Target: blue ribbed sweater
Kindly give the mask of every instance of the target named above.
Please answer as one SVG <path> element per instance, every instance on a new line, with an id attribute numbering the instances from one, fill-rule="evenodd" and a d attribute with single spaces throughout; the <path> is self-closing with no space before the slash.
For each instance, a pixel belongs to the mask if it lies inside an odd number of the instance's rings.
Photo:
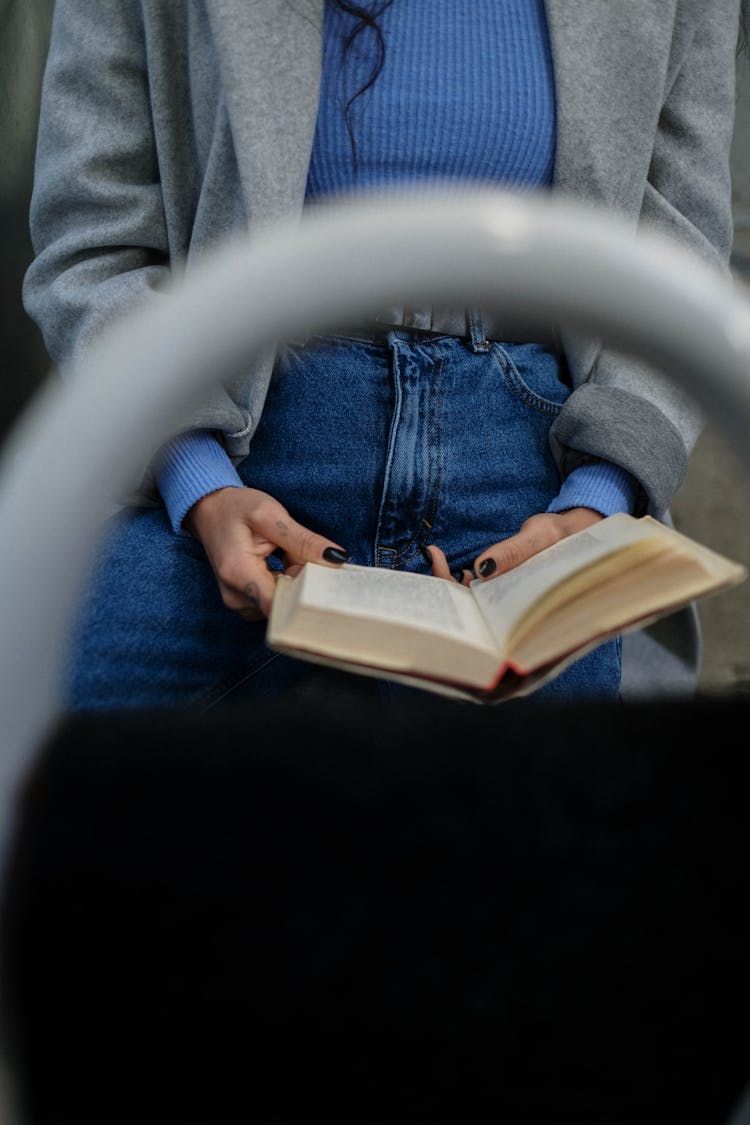
<path id="1" fill-rule="evenodd" d="M 345 113 L 346 100 L 366 83 L 378 58 L 376 33 L 367 28 L 356 38 L 343 63 L 342 43 L 357 21 L 330 2 L 325 6 L 321 99 L 307 186 L 308 201 L 397 183 L 444 182 L 499 184 L 519 190 L 546 187 L 552 183 L 555 141 L 554 79 L 543 0 L 394 0 L 379 19 L 386 48 L 385 65 L 373 85 L 352 102 L 349 117 L 356 144 L 353 150 Z M 176 437 L 161 450 L 156 463 L 157 482 L 174 531 L 179 532 L 186 512 L 205 494 L 227 486 L 242 487 L 241 480 L 216 435 L 201 431 Z M 632 477 L 620 468 L 601 462 L 577 468 L 565 481 L 549 512 L 583 505 L 607 514 L 633 508 L 639 487 Z"/>

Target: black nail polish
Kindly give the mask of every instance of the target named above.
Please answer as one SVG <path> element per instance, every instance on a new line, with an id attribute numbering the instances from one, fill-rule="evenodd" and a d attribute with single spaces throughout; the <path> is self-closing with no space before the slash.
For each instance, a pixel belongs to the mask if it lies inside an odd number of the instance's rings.
<path id="1" fill-rule="evenodd" d="M 496 571 L 496 564 L 493 558 L 487 558 L 478 566 L 479 574 L 485 578 L 490 576 Z"/>
<path id="2" fill-rule="evenodd" d="M 334 563 L 344 563 L 348 562 L 351 556 L 346 552 L 334 547 L 329 547 L 324 550 L 322 556 L 326 561 Z"/>
<path id="3" fill-rule="evenodd" d="M 418 544 L 419 550 L 423 558 L 429 567 L 432 568 L 432 561 L 431 554 L 423 544 Z"/>

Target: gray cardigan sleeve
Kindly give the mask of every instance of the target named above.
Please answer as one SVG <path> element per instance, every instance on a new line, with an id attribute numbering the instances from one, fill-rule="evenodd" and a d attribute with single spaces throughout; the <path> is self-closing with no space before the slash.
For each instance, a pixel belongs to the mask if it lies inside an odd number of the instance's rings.
<path id="1" fill-rule="evenodd" d="M 35 255 L 23 282 L 24 307 L 39 326 L 52 362 L 63 371 L 76 362 L 109 322 L 134 308 L 170 277 L 167 233 L 150 114 L 147 77 L 139 62 L 143 57 L 138 4 L 98 0 L 102 13 L 91 19 L 90 5 L 76 0 L 63 0 L 55 5 L 50 46 L 42 89 L 34 181 L 30 212 L 30 232 Z"/>
<path id="2" fill-rule="evenodd" d="M 728 278 L 733 231 L 729 158 L 734 125 L 736 89 L 736 53 L 739 27 L 738 0 L 696 0 L 682 5 L 682 17 L 697 12 L 680 57 L 674 60 L 656 131 L 640 214 L 640 223 L 677 241 Z M 552 429 L 551 442 L 563 476 L 588 456 L 601 457 L 625 467 L 642 484 L 642 510 L 661 517 L 682 482 L 690 454 L 705 422 L 700 408 L 672 381 L 646 363 L 603 348 L 582 383 L 576 387 Z"/>
<path id="3" fill-rule="evenodd" d="M 187 234 L 170 228 L 164 200 L 160 154 L 153 124 L 142 5 L 135 0 L 97 0 L 95 16 L 89 0 L 56 0 L 49 51 L 43 80 L 33 188 L 30 209 L 30 234 L 35 255 L 22 282 L 24 307 L 41 331 L 49 357 L 63 379 L 73 372 L 89 348 L 110 325 L 148 301 L 171 299 L 162 291 L 188 252 Z M 212 389 L 203 415 L 193 423 L 236 433 L 247 428 L 247 417 L 222 386 Z M 152 470 L 144 466 L 144 477 L 130 499 L 151 504 L 157 500 Z M 185 194 L 189 201 L 190 183 L 184 182 Z"/>

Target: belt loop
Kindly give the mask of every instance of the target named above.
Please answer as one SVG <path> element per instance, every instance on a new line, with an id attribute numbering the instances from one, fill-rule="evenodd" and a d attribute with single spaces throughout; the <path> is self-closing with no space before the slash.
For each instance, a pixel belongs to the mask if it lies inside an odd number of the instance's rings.
<path id="1" fill-rule="evenodd" d="M 489 351 L 491 347 L 490 343 L 486 337 L 481 310 L 470 308 L 467 311 L 467 327 L 470 346 L 475 353 L 485 353 Z"/>

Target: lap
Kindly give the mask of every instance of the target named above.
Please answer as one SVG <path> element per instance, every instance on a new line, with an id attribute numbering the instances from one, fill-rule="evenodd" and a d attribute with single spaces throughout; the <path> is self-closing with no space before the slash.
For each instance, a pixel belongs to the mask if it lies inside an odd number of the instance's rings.
<path id="1" fill-rule="evenodd" d="M 458 341 L 442 340 L 427 348 L 395 337 L 390 348 L 339 340 L 288 354 L 277 365 L 265 410 L 248 456 L 239 468 L 244 482 L 272 493 L 301 522 L 347 547 L 356 563 L 425 570 L 420 546 L 437 541 L 455 567 L 470 566 L 479 550 L 515 531 L 525 517 L 545 508 L 557 488 L 557 474 L 548 446 L 548 430 L 567 393 L 547 355 L 532 348 L 474 356 Z M 341 685 L 342 681 L 270 651 L 265 644 L 265 622 L 248 623 L 223 605 L 212 569 L 200 544 L 188 535 L 175 535 L 161 507 L 121 511 L 110 523 L 73 628 L 66 667 L 68 700 L 73 709 L 215 705 L 265 700 L 307 680 Z M 613 642 L 588 655 L 537 695 L 556 699 L 595 695 L 618 696 L 620 675 L 620 642 Z M 376 680 L 359 683 L 356 690 L 387 699 L 411 694 Z"/>
<path id="2" fill-rule="evenodd" d="M 425 700 L 425 693 L 378 681 L 312 667 L 270 651 L 265 644 L 265 622 L 249 623 L 224 606 L 211 568 L 200 544 L 188 536 L 175 536 L 162 509 L 128 509 L 111 520 L 73 623 L 65 664 L 66 705 L 73 711 L 112 711 L 135 708 L 244 706 L 269 701 L 283 694 L 331 693 L 342 696 L 375 698 L 383 703 Z M 554 701 L 575 697 L 616 696 L 620 672 L 620 643 L 613 641 L 585 657 L 536 694 L 536 698 Z"/>
<path id="3" fill-rule="evenodd" d="M 191 537 L 174 535 L 162 509 L 127 509 L 111 519 L 74 622 L 66 662 L 66 689 L 71 709 L 109 709 L 179 705 L 209 706 L 235 690 L 247 677 L 261 673 L 278 659 L 264 645 L 264 623 L 248 623 L 223 605 L 211 567 L 200 544 Z"/>

